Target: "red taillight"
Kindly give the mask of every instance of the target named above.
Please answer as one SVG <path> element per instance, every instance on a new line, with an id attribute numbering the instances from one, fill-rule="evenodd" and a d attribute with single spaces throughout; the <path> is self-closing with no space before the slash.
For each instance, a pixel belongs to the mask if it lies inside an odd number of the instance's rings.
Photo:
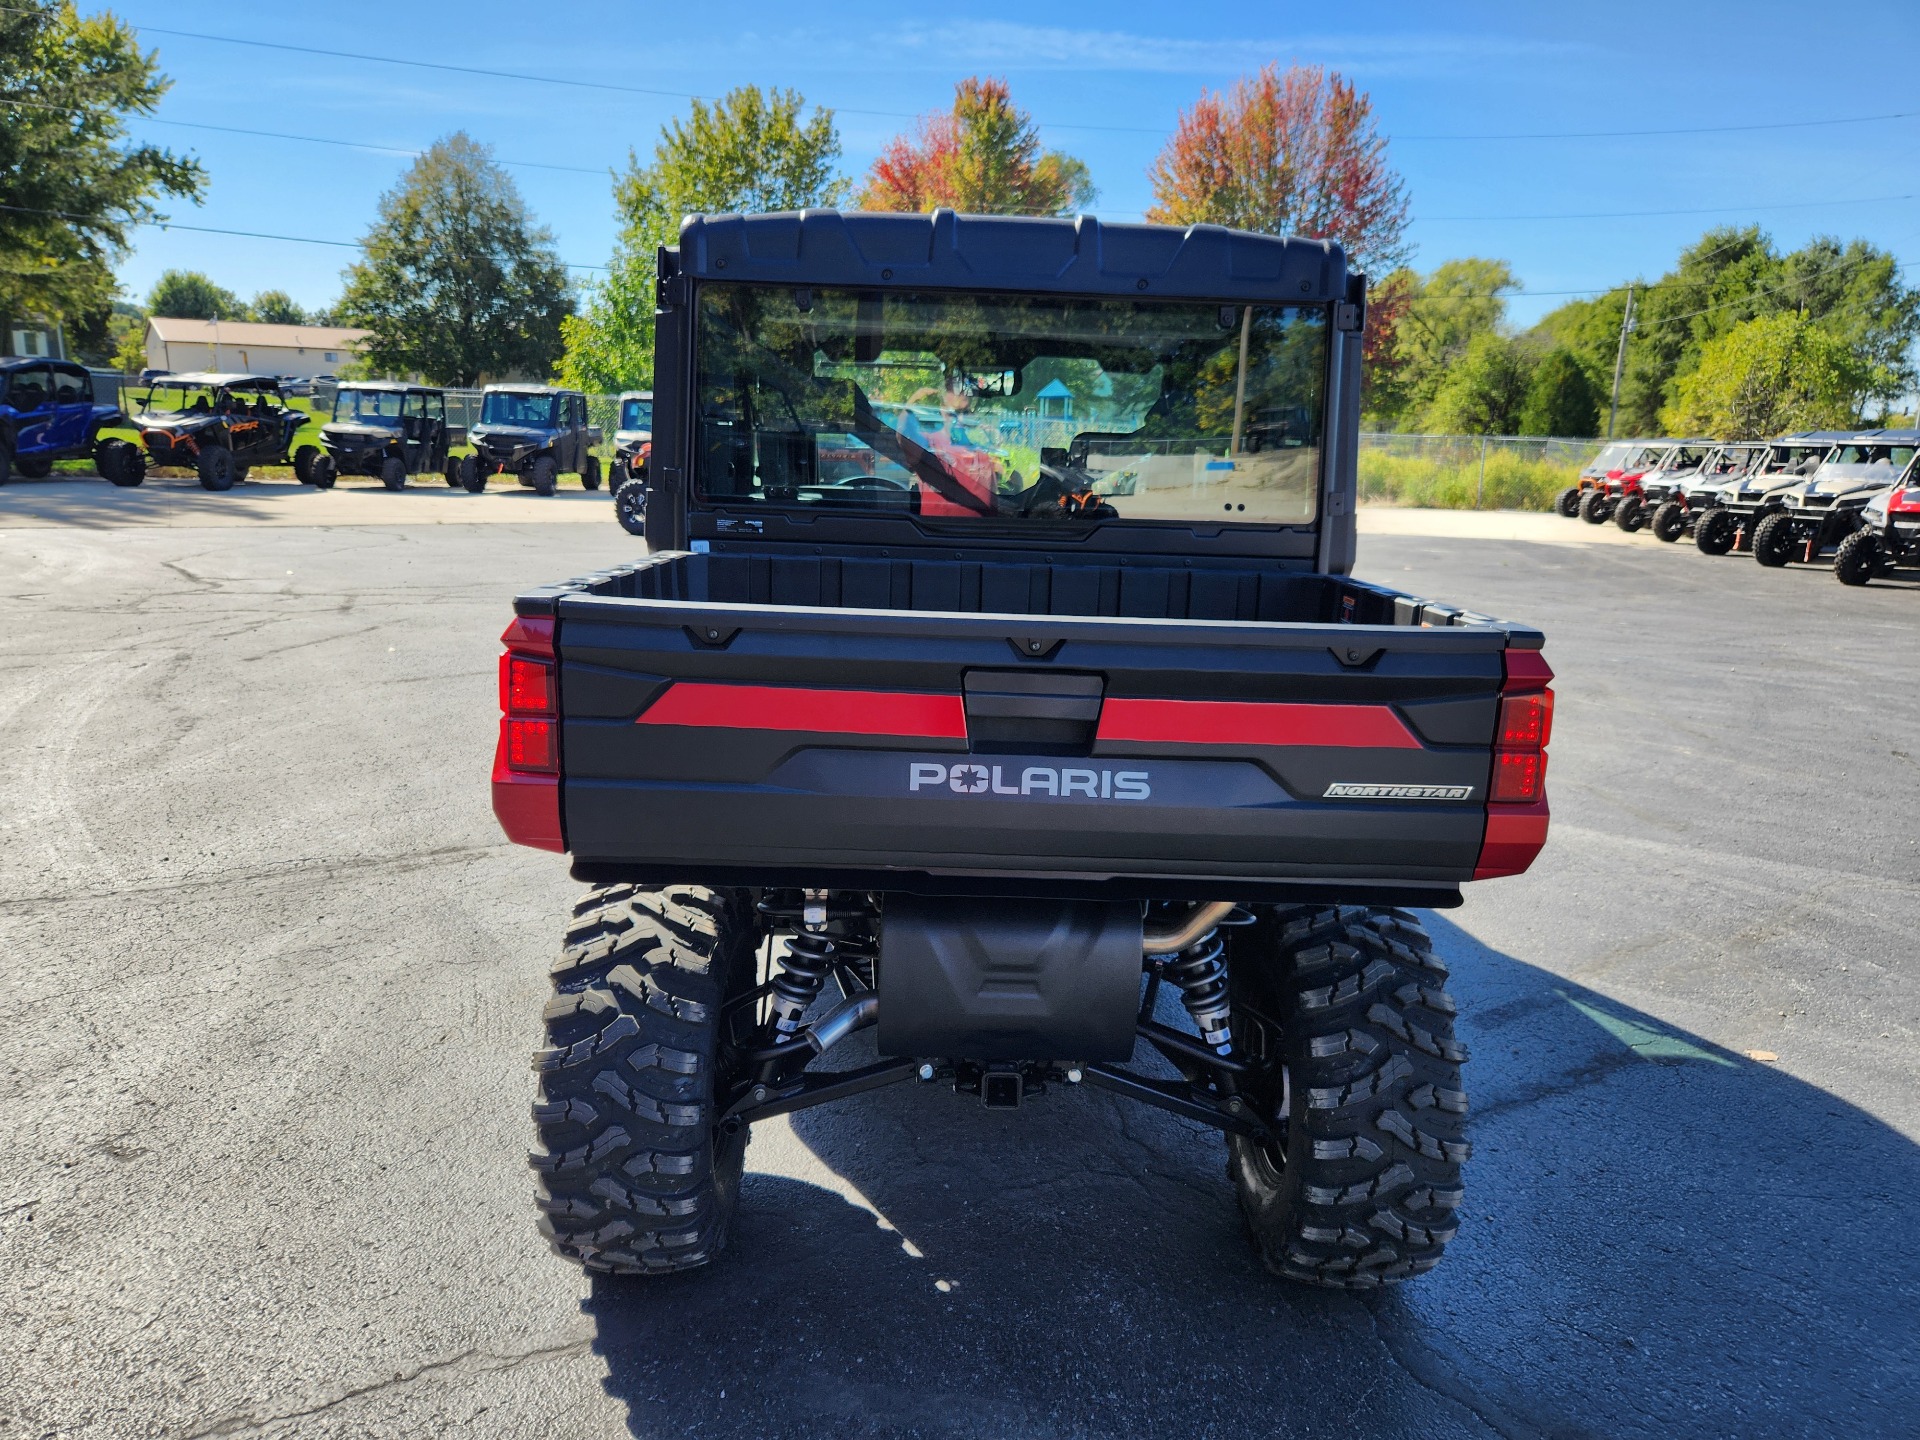
<path id="1" fill-rule="evenodd" d="M 565 849 L 560 810 L 560 749 L 553 619 L 540 617 L 516 617 L 501 637 L 508 652 L 501 657 L 499 669 L 499 701 L 503 714 L 492 779 L 493 809 L 510 841 L 557 852 Z"/>
<path id="2" fill-rule="evenodd" d="M 1528 804 L 1538 801 L 1542 792 L 1546 756 L 1538 751 L 1502 751 L 1496 753 L 1489 799 L 1493 803 Z"/>
<path id="3" fill-rule="evenodd" d="M 502 710 L 508 714 L 550 716 L 557 714 L 555 703 L 554 668 L 551 662 L 509 653 L 500 658 L 500 702 Z"/>
<path id="4" fill-rule="evenodd" d="M 559 772 L 559 751 L 556 724 L 553 720 L 509 717 L 503 722 L 507 767 L 517 772 L 552 774 Z"/>
<path id="5" fill-rule="evenodd" d="M 1553 707 L 1553 693 L 1549 690 L 1536 693 L 1503 696 L 1500 708 L 1500 733 L 1496 744 L 1502 749 L 1528 748 L 1544 749 L 1550 738 Z"/>
<path id="6" fill-rule="evenodd" d="M 1504 653 L 1504 676 L 1488 795 L 1487 822 L 1474 876 L 1475 880 L 1524 873 L 1545 843 L 1549 811 L 1544 793 L 1545 749 L 1551 737 L 1554 697 L 1549 685 L 1554 674 L 1538 651 L 1513 649 Z"/>

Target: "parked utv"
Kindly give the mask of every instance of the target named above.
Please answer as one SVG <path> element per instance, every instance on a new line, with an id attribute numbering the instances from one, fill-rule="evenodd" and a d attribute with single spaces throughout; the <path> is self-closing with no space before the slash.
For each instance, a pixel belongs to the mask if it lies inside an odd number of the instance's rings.
<path id="1" fill-rule="evenodd" d="M 1630 494 L 1637 496 L 1643 475 L 1657 470 L 1686 444 L 1711 444 L 1711 442 L 1680 442 L 1669 440 L 1658 440 L 1644 443 L 1630 453 L 1617 467 L 1610 470 L 1582 494 L 1578 512 L 1580 518 L 1591 524 L 1599 525 L 1613 518 L 1623 497 Z"/>
<path id="2" fill-rule="evenodd" d="M 1670 497 L 1676 487 L 1692 479 L 1715 448 L 1712 441 L 1680 441 L 1665 449 L 1650 468 L 1631 478 L 1623 474 L 1618 481 L 1609 481 L 1608 492 L 1612 505 L 1611 519 L 1625 533 L 1635 533 L 1647 523 L 1656 509 Z"/>
<path id="3" fill-rule="evenodd" d="M 1844 585 L 1864 585 L 1876 574 L 1885 575 L 1897 567 L 1920 565 L 1920 457 L 1910 460 L 1903 476 L 1893 487 L 1870 498 L 1860 512 L 1860 527 L 1840 542 L 1834 558 L 1834 574 Z"/>
<path id="4" fill-rule="evenodd" d="M 1648 442 L 1641 440 L 1609 441 L 1579 473 L 1576 484 L 1563 490 L 1556 498 L 1554 507 L 1557 513 L 1568 518 L 1578 516 L 1585 494 L 1597 488 L 1604 489 L 1608 474 L 1617 474 L 1622 466 Z"/>
<path id="5" fill-rule="evenodd" d="M 204 489 L 223 492 L 245 479 L 252 465 L 286 465 L 291 441 L 311 416 L 286 405 L 275 377 L 224 373 L 188 373 L 159 377 L 152 382 L 132 418 L 146 449 L 146 457 L 124 463 L 118 483 L 138 485 L 144 479 L 147 465 L 192 468 Z"/>
<path id="6" fill-rule="evenodd" d="M 1810 478 L 1837 441 L 1849 438 L 1850 432 L 1816 431 L 1787 435 L 1768 442 L 1765 456 L 1743 476 L 1707 492 L 1693 491 L 1689 499 L 1704 510 L 1694 526 L 1694 542 L 1701 553 L 1717 556 L 1736 550 L 1750 550 L 1757 516 L 1774 506 L 1774 496 Z"/>
<path id="7" fill-rule="evenodd" d="M 1775 569 L 1795 560 L 1811 562 L 1862 527 L 1862 510 L 1870 498 L 1889 489 L 1907 469 L 1920 443 L 1920 430 L 1881 430 L 1862 434 L 1837 444 L 1807 482 L 1770 495 L 1754 525 L 1752 547 L 1756 562 Z"/>
<path id="8" fill-rule="evenodd" d="M 619 414 L 615 440 L 616 451 L 612 466 L 611 486 L 619 523 L 631 534 L 643 536 L 647 469 L 651 451 L 653 404 L 652 392 L 624 392 L 619 398 Z"/>
<path id="9" fill-rule="evenodd" d="M 99 431 L 123 422 L 117 405 L 96 404 L 91 373 L 78 364 L 41 358 L 11 357 L 0 360 L 0 485 L 16 474 L 32 479 L 46 478 L 57 460 L 92 456 L 99 474 L 111 479 L 120 472 L 122 453 L 132 449 L 123 440 L 99 438 Z"/>
<path id="10" fill-rule="evenodd" d="M 943 1088 L 1006 1112 L 1095 1086 L 1221 1132 L 1248 1232 L 1272 1271 L 1321 1286 L 1372 1287 L 1430 1270 L 1458 1228 L 1467 1101 L 1444 966 L 1411 908 L 1456 906 L 1465 882 L 1524 872 L 1546 839 L 1545 755 L 1553 704 L 1540 632 L 1351 579 L 1365 286 L 1332 242 L 1101 221 L 813 212 L 691 218 L 660 256 L 648 558 L 520 595 L 504 639 L 493 807 L 512 841 L 569 854 L 584 883 L 553 978 L 534 1112 L 542 1225 L 558 1252 L 594 1270 L 657 1275 L 703 1265 L 726 1246 L 753 1123 L 900 1081 Z M 1037 464 L 956 473 L 897 396 L 923 392 L 947 429 L 997 434 L 1062 373 L 1075 376 L 1073 414 L 1052 417 Z M 1311 419 L 1248 450 L 1245 417 L 1286 410 Z M 1148 1050 L 1172 1067 L 1156 1075 L 1125 1063 Z"/>
<path id="11" fill-rule="evenodd" d="M 1765 442 L 1738 442 L 1716 447 L 1696 469 L 1666 482 L 1663 478 L 1642 486 L 1645 501 L 1654 506 L 1648 525 L 1657 539 L 1672 544 L 1691 531 L 1701 515 L 1718 503 L 1722 489 L 1741 480 L 1766 458 L 1767 448 Z"/>
<path id="12" fill-rule="evenodd" d="M 469 434 L 475 453 L 460 460 L 459 481 L 470 492 L 478 493 L 492 474 L 514 474 L 521 484 L 544 496 L 554 494 L 560 473 L 578 473 L 586 490 L 597 490 L 601 482 L 600 458 L 592 452 L 601 439 L 601 430 L 588 424 L 585 397 L 581 392 L 536 385 L 490 385 L 483 391 L 480 419 Z"/>
<path id="13" fill-rule="evenodd" d="M 340 474 L 375 476 L 390 490 L 404 489 L 409 474 L 435 474 L 451 486 L 460 485 L 459 469 L 448 453 L 458 438 L 446 420 L 445 393 L 442 389 L 396 382 L 356 381 L 342 383 L 335 392 L 332 418 L 319 430 L 320 449 L 302 445 L 293 459 L 297 478 L 322 489 L 331 488 Z"/>

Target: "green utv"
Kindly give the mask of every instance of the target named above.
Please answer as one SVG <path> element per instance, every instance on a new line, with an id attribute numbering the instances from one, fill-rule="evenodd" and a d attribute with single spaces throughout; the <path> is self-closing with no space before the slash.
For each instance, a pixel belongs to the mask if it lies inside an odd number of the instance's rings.
<path id="1" fill-rule="evenodd" d="M 711 1262 L 727 1244 L 754 1124 L 887 1085 L 915 1085 L 929 1125 L 945 1092 L 1009 1115 L 1095 1087 L 1218 1132 L 1249 1233 L 1270 1270 L 1314 1285 L 1372 1287 L 1430 1270 L 1459 1226 L 1467 1099 L 1446 971 L 1414 909 L 1459 905 L 1464 883 L 1524 872 L 1546 840 L 1545 756 L 1553 703 L 1540 632 L 1351 578 L 1365 286 L 1337 246 L 1229 231 L 1045 219 L 814 212 L 690 218 L 661 255 L 645 557 L 517 596 L 505 636 L 492 802 L 510 840 L 569 856 L 583 885 L 552 977 L 534 1111 L 541 1225 L 557 1252 L 595 1271 L 661 1275 Z"/>

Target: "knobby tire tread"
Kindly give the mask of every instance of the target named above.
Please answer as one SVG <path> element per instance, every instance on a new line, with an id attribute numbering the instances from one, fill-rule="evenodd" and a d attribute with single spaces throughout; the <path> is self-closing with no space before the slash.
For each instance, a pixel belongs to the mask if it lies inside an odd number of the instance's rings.
<path id="1" fill-rule="evenodd" d="M 1464 1132 L 1467 1103 L 1459 1072 L 1468 1055 L 1453 1033 L 1455 1005 L 1446 991 L 1446 969 L 1416 917 L 1402 910 L 1339 907 L 1266 913 L 1258 925 L 1234 933 L 1232 966 L 1236 988 L 1282 1024 L 1282 1056 L 1291 1074 L 1284 1167 L 1262 1143 L 1230 1135 L 1228 1167 L 1250 1235 L 1268 1268 L 1280 1276 L 1325 1287 L 1368 1290 L 1432 1270 L 1458 1229 L 1462 1166 L 1470 1151 Z"/>
<path id="2" fill-rule="evenodd" d="M 741 896 L 699 887 L 614 885 L 593 890 L 577 905 L 551 976 L 555 992 L 544 1013 L 546 1044 L 533 1058 L 539 1086 L 532 1112 L 539 1144 L 531 1154 L 543 1232 L 557 1253 L 591 1270 L 625 1274 L 672 1273 L 706 1264 L 724 1250 L 738 1195 L 747 1131 L 726 1135 L 715 1130 L 724 1096 L 720 1016 L 725 999 L 752 983 L 753 927 Z"/>

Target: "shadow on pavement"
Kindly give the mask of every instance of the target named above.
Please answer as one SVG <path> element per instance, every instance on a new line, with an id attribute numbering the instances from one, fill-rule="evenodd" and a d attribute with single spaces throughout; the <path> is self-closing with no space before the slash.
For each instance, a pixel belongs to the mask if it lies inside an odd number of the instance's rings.
<path id="1" fill-rule="evenodd" d="M 1443 918 L 1431 917 L 1439 950 L 1453 962 L 1476 1116 L 1462 1233 L 1437 1273 L 1374 1297 L 1298 1289 L 1265 1275 L 1242 1237 L 1216 1136 L 1095 1092 L 1050 1093 L 1016 1114 L 913 1084 L 792 1117 L 792 1129 L 836 1188 L 750 1172 L 732 1251 L 710 1271 L 660 1282 L 598 1281 L 584 1306 L 634 1435 L 1542 1435 L 1911 1434 L 1920 1396 L 1912 1327 L 1920 1267 L 1910 1236 L 1920 1150 L 1899 1132 L 1776 1067 L 1733 1054 L 1479 943 Z"/>

